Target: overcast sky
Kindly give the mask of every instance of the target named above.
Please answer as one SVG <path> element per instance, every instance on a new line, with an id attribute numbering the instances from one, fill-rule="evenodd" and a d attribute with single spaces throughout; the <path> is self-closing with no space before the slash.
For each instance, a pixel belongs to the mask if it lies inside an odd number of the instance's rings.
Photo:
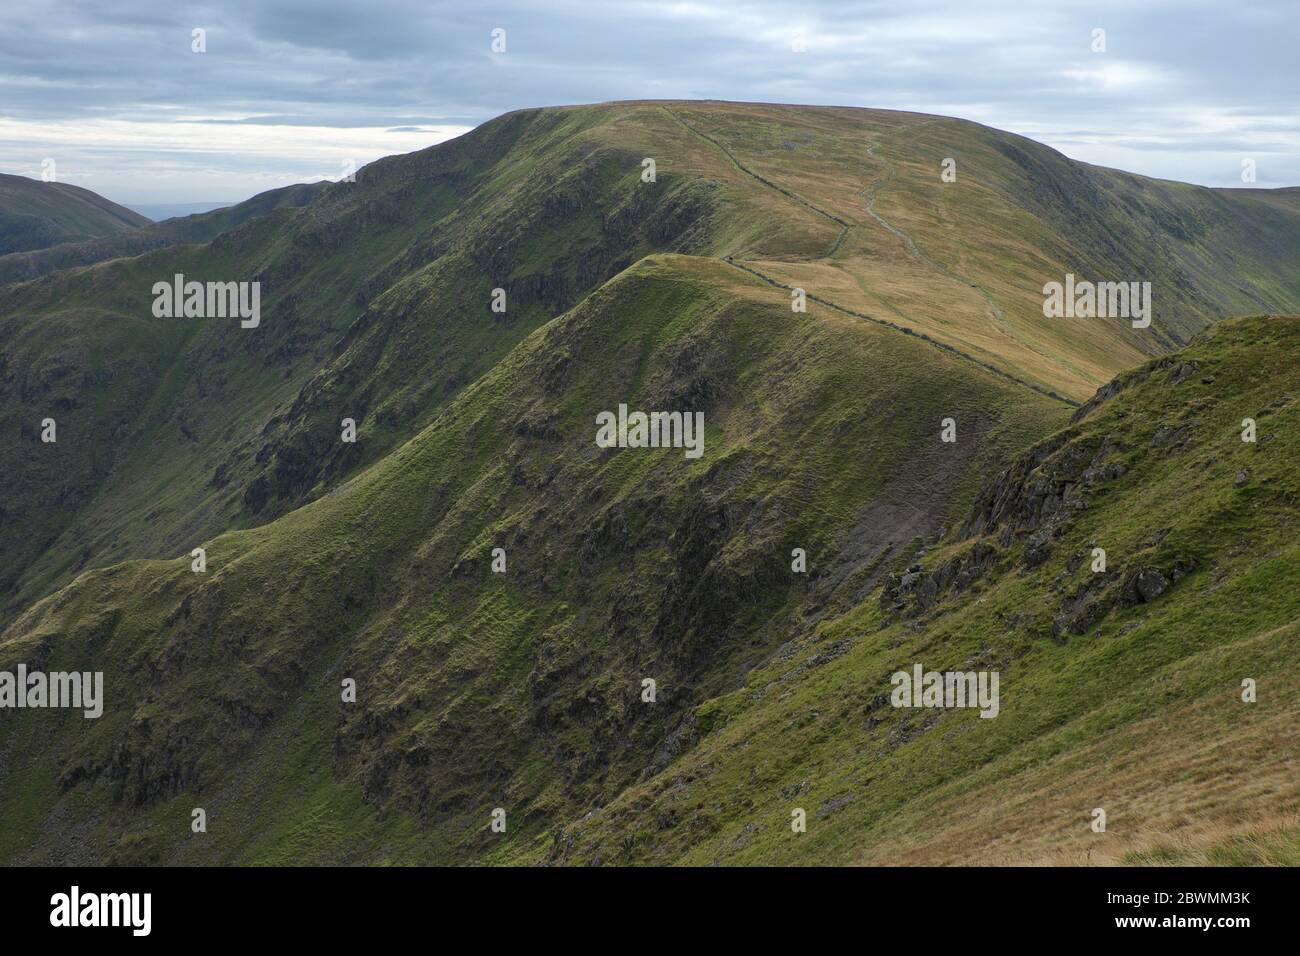
<path id="1" fill-rule="evenodd" d="M 337 177 L 346 161 L 358 163 L 440 142 L 504 111 L 522 107 L 636 98 L 702 98 L 897 108 L 963 117 L 1029 136 L 1082 160 L 1205 185 L 1241 185 L 1242 160 L 1255 160 L 1258 186 L 1300 185 L 1300 2 L 1274 2 L 927 2 L 748 2 L 432 2 L 428 0 L 134 0 L 3 0 L 0 4 L 0 171 L 39 177 L 44 159 L 55 160 L 58 180 L 85 186 L 125 204 L 238 200 L 277 185 Z M 206 30 L 206 53 L 192 53 L 194 29 Z M 505 29 L 506 53 L 490 50 L 495 28 Z M 1105 30 L 1105 52 L 1093 52 L 1096 29 Z M 803 34 L 807 52 L 793 52 L 795 34 Z"/>

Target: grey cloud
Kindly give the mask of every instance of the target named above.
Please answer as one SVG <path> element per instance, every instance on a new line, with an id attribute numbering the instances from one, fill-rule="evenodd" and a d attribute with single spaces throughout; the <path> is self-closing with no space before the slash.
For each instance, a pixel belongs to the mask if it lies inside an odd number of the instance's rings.
<path id="1" fill-rule="evenodd" d="M 119 119 L 156 122 L 181 115 L 214 128 L 212 163 L 233 172 L 245 161 L 221 157 L 219 126 L 247 125 L 413 132 L 437 125 L 469 126 L 519 107 L 636 98 L 717 98 L 936 110 L 1025 133 L 1090 162 L 1129 162 L 1134 171 L 1218 185 L 1238 183 L 1233 155 L 1262 155 L 1260 185 L 1283 185 L 1300 180 L 1300 73 L 1293 66 L 1299 12 L 1289 1 L 1251 4 L 1098 2 L 1028 5 L 1019 0 L 974 5 L 957 2 L 729 2 L 670 5 L 654 2 L 510 2 L 492 5 L 404 0 L 238 0 L 217 4 L 141 0 L 115 3 L 81 1 L 8 3 L 0 12 L 0 116 L 31 122 Z M 508 53 L 502 58 L 488 51 L 492 28 L 507 29 Z M 207 28 L 208 53 L 194 56 L 189 49 L 192 28 Z M 1107 53 L 1090 52 L 1091 29 L 1106 29 Z M 798 28 L 807 33 L 808 53 L 793 54 L 788 42 Z M 161 152 L 150 158 L 185 170 L 200 142 L 186 160 Z"/>

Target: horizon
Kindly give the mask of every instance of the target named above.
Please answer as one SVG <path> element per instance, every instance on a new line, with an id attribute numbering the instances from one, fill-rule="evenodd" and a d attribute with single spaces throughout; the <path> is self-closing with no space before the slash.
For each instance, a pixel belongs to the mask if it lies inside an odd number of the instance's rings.
<path id="1" fill-rule="evenodd" d="M 808 6 L 793 12 L 771 2 L 649 4 L 632 0 L 589 9 L 580 4 L 506 3 L 466 15 L 445 4 L 382 0 L 357 24 L 343 0 L 263 6 L 236 1 L 222 9 L 149 0 L 126 13 L 44 1 L 0 11 L 0 136 L 5 158 L 0 171 L 39 179 L 52 160 L 59 181 L 80 185 L 127 207 L 238 202 L 272 188 L 336 178 L 348 167 L 442 143 L 512 109 L 646 99 L 897 109 L 963 119 L 1027 137 L 1082 162 L 1200 186 L 1276 188 L 1300 184 L 1300 76 L 1285 66 L 1299 13 L 1278 2 L 1227 11 L 1199 2 L 1137 10 L 1112 2 L 1025 11 L 1006 1 L 975 10 L 946 0 L 922 2 L 901 13 L 877 2 Z M 1242 181 L 1247 161 L 1256 179 Z"/>
<path id="2" fill-rule="evenodd" d="M 511 109 L 495 115 L 485 122 L 516 112 L 555 109 L 576 109 L 603 106 L 613 107 L 642 103 L 688 104 L 695 103 L 713 103 L 727 105 L 769 106 L 796 109 L 863 110 L 873 112 L 900 112 L 970 123 L 992 129 L 1000 128 L 962 117 L 948 116 L 921 111 L 839 104 L 818 104 L 708 98 L 704 99 L 643 99 L 611 100 L 587 103 L 568 103 Z M 148 211 L 175 209 L 171 216 L 182 217 L 237 205 L 256 197 L 259 193 L 224 199 L 196 199 L 174 202 L 126 202 L 101 193 L 95 194 L 148 217 Z M 1263 191 L 1283 190 L 1300 188 L 1300 182 L 1275 185 L 1245 184 L 1214 186 L 1140 173 L 1133 170 L 1082 160 L 1057 150 L 1072 161 L 1156 180 L 1217 190 L 1233 189 Z M 407 151 L 412 153 L 435 147 L 472 133 L 483 124 L 479 124 L 453 136 Z M 270 187 L 262 192 L 321 181 L 321 177 Z M 94 190 L 83 184 L 60 179 L 60 184 Z M 999 130 L 1034 141 L 1054 149 L 1050 144 L 1007 130 Z M 373 158 L 372 162 L 406 153 L 390 153 Z M 38 181 L 42 178 L 37 175 L 26 177 Z"/>

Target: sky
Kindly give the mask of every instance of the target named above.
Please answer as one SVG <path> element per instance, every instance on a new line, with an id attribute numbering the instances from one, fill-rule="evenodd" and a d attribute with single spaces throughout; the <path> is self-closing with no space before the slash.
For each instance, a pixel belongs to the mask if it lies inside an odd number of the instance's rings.
<path id="1" fill-rule="evenodd" d="M 273 187 L 331 178 L 380 157 L 443 142 L 498 114 L 517 108 L 626 99 L 716 99 L 906 109 L 966 118 L 1034 138 L 1076 159 L 1201 185 L 1243 186 L 1243 161 L 1253 161 L 1257 187 L 1300 185 L 1300 1 L 1277 2 L 989 2 L 807 0 L 803 2 L 608 0 L 497 3 L 424 0 L 134 0 L 6 0 L 0 6 L 0 172 L 40 177 L 43 170 L 127 205 L 237 201 Z M 504 30 L 504 53 L 491 49 L 495 30 Z"/>

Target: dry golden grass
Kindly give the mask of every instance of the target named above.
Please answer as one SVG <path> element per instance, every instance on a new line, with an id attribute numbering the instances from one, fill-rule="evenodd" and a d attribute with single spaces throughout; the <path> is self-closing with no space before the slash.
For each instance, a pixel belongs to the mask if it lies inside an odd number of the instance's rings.
<path id="1" fill-rule="evenodd" d="M 988 782 L 973 788 L 963 782 L 933 791 L 898 815 L 897 840 L 877 842 L 860 856 L 858 863 L 897 865 L 1126 865 L 1154 853 L 1188 863 L 1206 859 L 1218 845 L 1233 841 L 1261 841 L 1260 862 L 1286 855 L 1300 810 L 1300 699 L 1274 679 L 1269 700 L 1245 705 L 1233 693 L 1208 694 L 1098 737 L 1092 744 L 1069 750 L 1060 757 L 1009 775 L 990 773 Z M 1300 633 L 1300 625 L 1295 623 L 1214 652 L 1243 652 Z M 1107 831 L 1101 834 L 1091 831 L 1092 810 L 1107 808 Z"/>
<path id="2" fill-rule="evenodd" d="M 845 308 L 899 324 L 966 352 L 1010 374 L 1077 401 L 1086 400 L 1102 383 L 1168 347 L 1152 335 L 1137 332 L 1122 319 L 1047 319 L 1042 315 L 1043 285 L 1090 264 L 1092 255 L 1074 247 L 1072 240 L 1017 201 L 1017 169 L 970 124 L 924 114 L 832 108 L 783 107 L 756 103 L 636 103 L 591 134 L 656 157 L 661 171 L 711 178 L 725 191 L 728 222 L 717 254 L 735 257 L 772 278 Z M 956 183 L 941 181 L 942 158 L 960 156 Z M 1129 281 L 1146 277 L 1128 274 L 1114 278 Z"/>

